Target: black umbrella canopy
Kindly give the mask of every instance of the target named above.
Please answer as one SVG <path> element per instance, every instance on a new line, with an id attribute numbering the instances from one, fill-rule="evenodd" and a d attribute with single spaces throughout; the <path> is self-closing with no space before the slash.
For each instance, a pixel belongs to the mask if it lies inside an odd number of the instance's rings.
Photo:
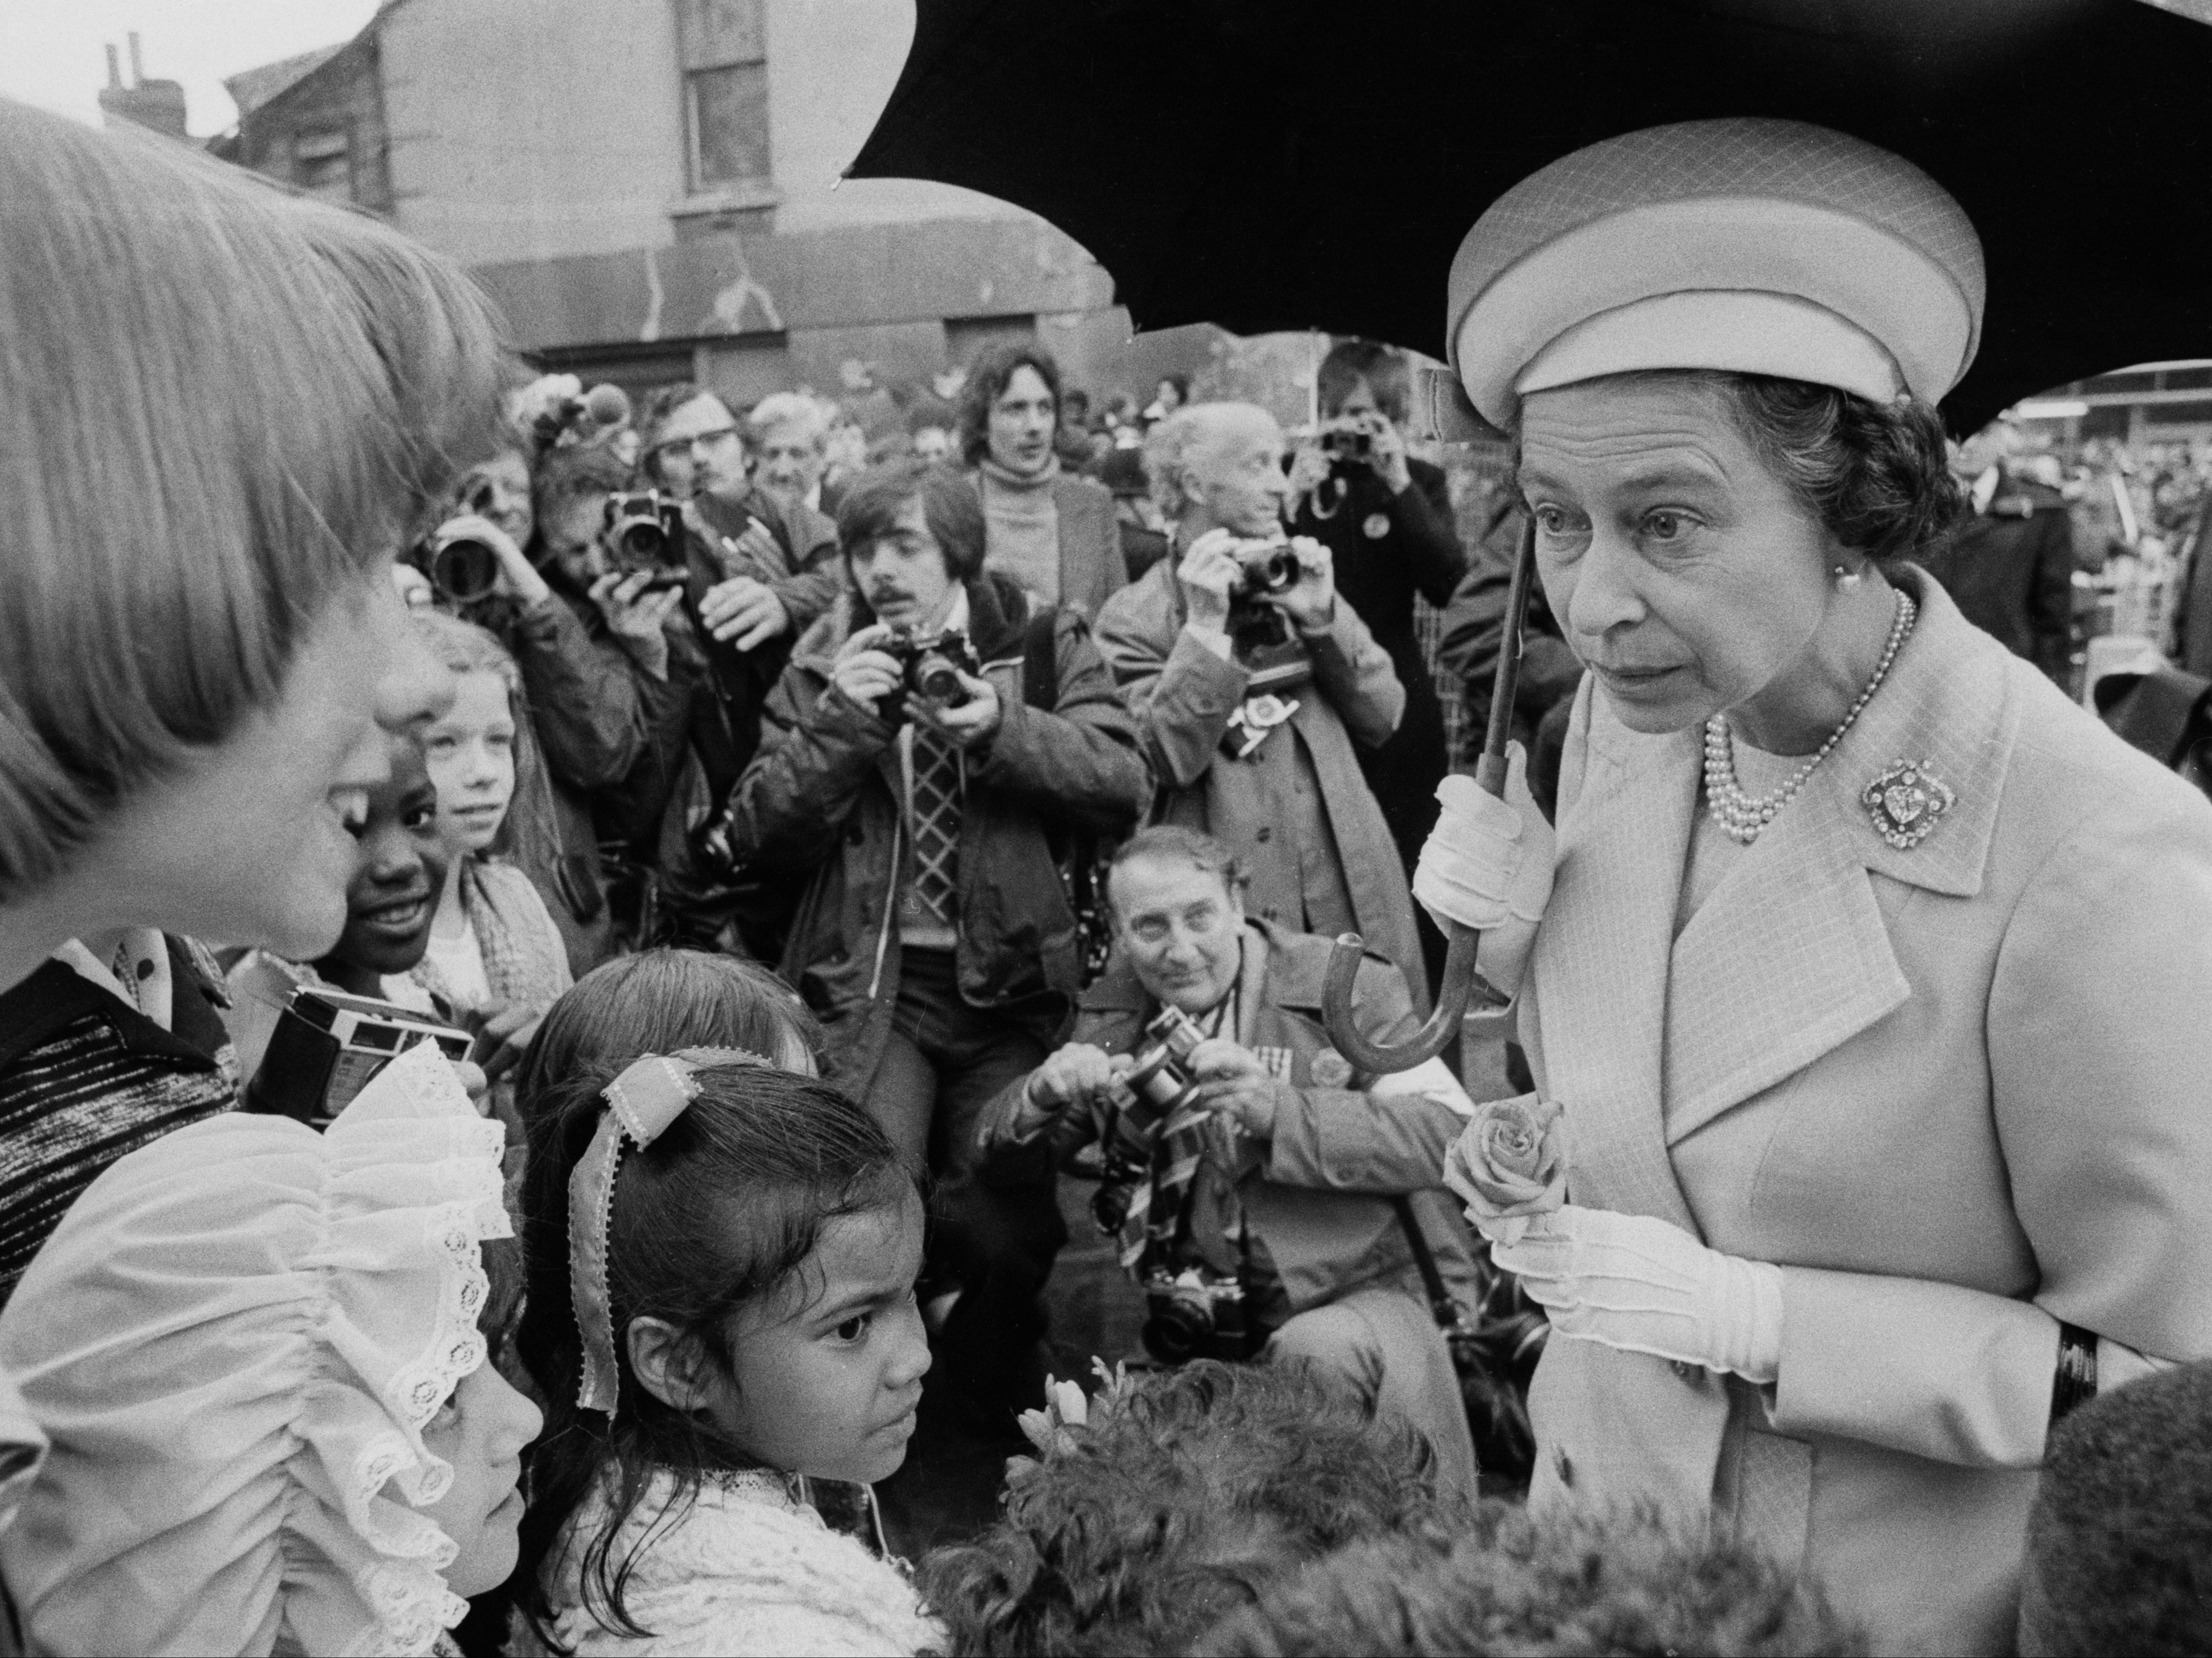
<path id="1" fill-rule="evenodd" d="M 1981 355 L 1945 408 L 1955 428 L 1971 429 L 2021 396 L 2126 363 L 2212 353 L 2212 27 L 2130 0 L 921 0 L 910 58 L 853 174 L 931 179 L 979 190 L 1037 212 L 1089 248 L 1107 267 L 1140 329 L 1209 319 L 1243 333 L 1312 326 L 1443 354 L 1445 277 L 1462 236 L 1492 199 L 1547 162 L 1598 139 L 1665 122 L 1741 114 L 1810 121 L 1851 133 L 1913 160 L 1957 197 L 1983 237 L 1990 276 Z"/>

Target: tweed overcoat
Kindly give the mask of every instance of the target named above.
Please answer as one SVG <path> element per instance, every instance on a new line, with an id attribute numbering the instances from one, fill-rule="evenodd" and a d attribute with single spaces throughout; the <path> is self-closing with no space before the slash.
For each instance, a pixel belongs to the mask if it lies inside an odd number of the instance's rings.
<path id="1" fill-rule="evenodd" d="M 1557 886 L 1540 930 L 1521 1026 L 1540 1091 L 1565 1105 L 1571 1202 L 1667 1218 L 1717 1249 L 1784 1269 L 1783 1349 L 1778 1383 L 1764 1388 L 1581 1340 L 1553 1340 L 1533 1386 L 1537 1503 L 1652 1497 L 1803 1559 L 1883 1651 L 2009 1651 L 2025 1518 L 2038 1481 L 2061 1320 L 2169 1360 L 2212 1357 L 2212 804 L 2117 738 L 1963 617 L 1933 580 L 1910 568 L 1898 580 L 1923 601 L 1919 622 L 1863 717 L 1680 932 L 1674 925 L 1700 781 L 1700 733 L 1634 734 L 1584 683 L 1562 768 Z M 1876 835 L 1860 792 L 1896 760 L 1926 762 L 1955 790 L 1956 804 L 1921 844 L 1901 851 Z"/>
<path id="2" fill-rule="evenodd" d="M 1405 708 L 1405 693 L 1389 659 L 1349 603 L 1339 596 L 1331 625 L 1310 641 L 1314 682 L 1297 693 L 1287 734 L 1273 737 L 1252 761 L 1231 762 L 1219 746 L 1229 721 L 1245 699 L 1250 676 L 1240 664 L 1223 659 L 1189 635 L 1172 555 L 1110 598 L 1097 621 L 1097 641 L 1137 722 L 1159 793 L 1150 821 L 1180 824 L 1218 836 L 1236 850 L 1249 878 L 1246 906 L 1256 917 L 1294 926 L 1301 916 L 1297 823 L 1285 823 L 1273 799 L 1308 795 L 1318 809 L 1310 820 L 1326 827 L 1343 876 L 1356 927 L 1369 948 L 1400 967 L 1420 1014 L 1428 1011 L 1428 983 L 1408 884 L 1381 808 L 1359 768 L 1354 744 L 1376 749 L 1395 731 Z"/>

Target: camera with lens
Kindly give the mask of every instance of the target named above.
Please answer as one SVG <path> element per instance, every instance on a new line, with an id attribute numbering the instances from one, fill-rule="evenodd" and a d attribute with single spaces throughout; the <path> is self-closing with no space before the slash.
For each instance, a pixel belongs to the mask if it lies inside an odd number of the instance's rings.
<path id="1" fill-rule="evenodd" d="M 647 590 L 679 586 L 685 581 L 686 564 L 685 528 L 680 502 L 656 489 L 611 495 L 605 507 L 605 542 L 617 568 L 624 575 L 647 573 Z"/>
<path id="2" fill-rule="evenodd" d="M 978 677 L 981 665 L 968 639 L 959 631 L 947 629 L 928 635 L 896 633 L 879 647 L 900 664 L 904 695 L 921 696 L 944 706 L 960 706 L 970 698 L 959 676 Z"/>
<path id="3" fill-rule="evenodd" d="M 424 1041 L 431 1041 L 454 1064 L 469 1059 L 473 1041 L 467 1032 L 388 1001 L 306 985 L 295 992 L 281 1013 L 257 1071 L 245 1090 L 241 1108 L 249 1113 L 289 1116 L 320 1132 L 392 1059 Z"/>
<path id="4" fill-rule="evenodd" d="M 1243 1287 L 1237 1281 L 1193 1268 L 1172 1278 L 1157 1275 L 1146 1283 L 1147 1316 L 1139 1333 L 1146 1350 L 1159 1363 L 1175 1365 L 1205 1357 L 1236 1363 L 1249 1358 L 1255 1350 L 1255 1333 L 1247 1319 Z"/>
<path id="5" fill-rule="evenodd" d="M 1364 425 L 1346 422 L 1326 428 L 1320 434 L 1320 448 L 1333 466 L 1368 462 L 1372 459 L 1374 435 Z"/>
<path id="6" fill-rule="evenodd" d="M 1166 1006 L 1145 1027 L 1145 1043 L 1120 1079 L 1122 1099 L 1101 1139 L 1103 1164 L 1100 1183 L 1093 1197 L 1093 1217 L 1103 1234 L 1117 1233 L 1127 1216 L 1136 1186 L 1149 1176 L 1152 1150 L 1161 1127 L 1193 1096 L 1197 1084 L 1190 1068 L 1190 1057 L 1206 1037 L 1195 1022 L 1176 1007 Z"/>
<path id="7" fill-rule="evenodd" d="M 1244 541 L 1237 543 L 1231 553 L 1239 566 L 1240 579 L 1231 598 L 1247 598 L 1282 593 L 1295 586 L 1303 574 L 1301 562 L 1285 538 L 1266 541 Z"/>
<path id="8" fill-rule="evenodd" d="M 501 571 L 497 555 L 488 543 L 464 533 L 448 537 L 435 531 L 417 547 L 413 560 L 447 601 L 457 606 L 471 605 L 492 595 Z M 459 502 L 460 513 L 482 517 L 487 513 L 494 502 L 491 484 L 480 481 Z"/>

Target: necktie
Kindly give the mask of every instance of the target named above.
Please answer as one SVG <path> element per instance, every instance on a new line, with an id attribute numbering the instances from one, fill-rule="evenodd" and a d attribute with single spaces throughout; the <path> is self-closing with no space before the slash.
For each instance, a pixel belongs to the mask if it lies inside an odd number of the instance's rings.
<path id="1" fill-rule="evenodd" d="M 912 814 L 915 857 L 915 896 L 929 916 L 949 927 L 955 924 L 957 912 L 958 845 L 962 811 L 963 773 L 960 750 L 928 727 L 917 724 L 912 728 Z"/>

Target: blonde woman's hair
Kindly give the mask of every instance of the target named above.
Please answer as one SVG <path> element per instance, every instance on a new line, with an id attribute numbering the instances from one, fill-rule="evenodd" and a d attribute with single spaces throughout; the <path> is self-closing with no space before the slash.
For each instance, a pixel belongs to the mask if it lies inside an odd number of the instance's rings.
<path id="1" fill-rule="evenodd" d="M 153 134 L 97 131 L 0 99 L 0 903 L 58 877 L 117 806 L 277 701 L 295 651 L 337 601 L 357 602 L 463 468 L 493 446 L 509 374 L 490 305 L 458 269 L 372 219 L 297 197 Z"/>

